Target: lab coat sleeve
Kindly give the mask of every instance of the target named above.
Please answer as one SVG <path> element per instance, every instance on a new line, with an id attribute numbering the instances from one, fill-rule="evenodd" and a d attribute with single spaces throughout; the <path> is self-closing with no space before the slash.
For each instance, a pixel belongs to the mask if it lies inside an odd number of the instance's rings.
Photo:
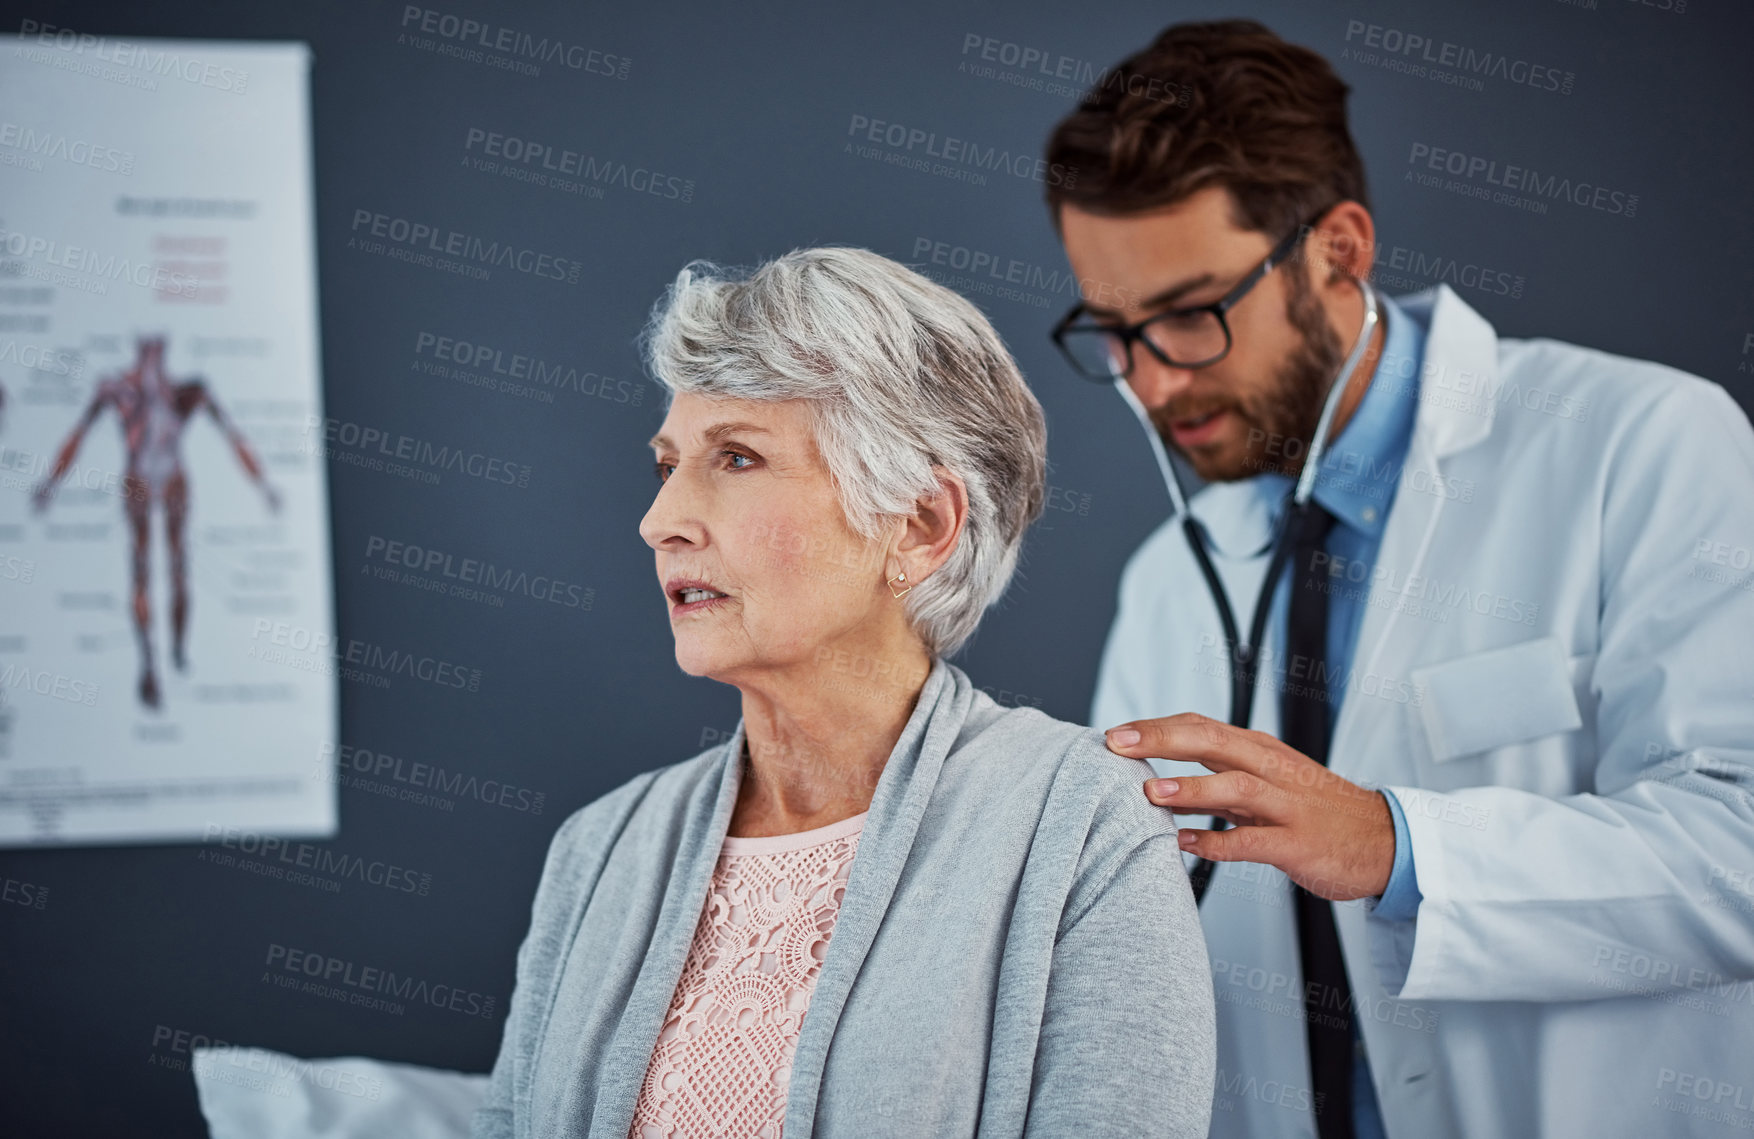
<path id="1" fill-rule="evenodd" d="M 1552 798 L 1518 789 L 1488 786 L 1441 792 L 1393 786 L 1406 814 L 1423 898 L 1409 938 L 1407 924 L 1370 920 L 1371 955 L 1390 994 L 1405 1000 L 1567 1001 L 1612 998 L 1646 990 L 1659 997 L 1700 977 L 1730 982 L 1754 977 L 1754 900 L 1733 891 L 1730 874 L 1754 865 L 1754 577 L 1713 563 L 1719 550 L 1754 546 L 1754 435 L 1738 406 L 1714 384 L 1690 378 L 1662 393 L 1613 440 L 1602 480 L 1599 638 L 1592 676 L 1597 751 L 1593 792 Z M 1642 983 L 1616 964 L 1626 960 L 1644 960 Z"/>
<path id="2" fill-rule="evenodd" d="M 1045 998 L 1025 1135 L 1043 1138 L 1074 1135 L 1087 1139 L 1130 1136 L 1195 1139 L 1208 1135 L 1216 1074 L 1216 1019 L 1210 967 L 1197 912 L 1172 831 L 1149 836 L 1113 865 L 1098 871 L 1105 881 L 1092 902 L 1081 904 L 1055 946 Z"/>

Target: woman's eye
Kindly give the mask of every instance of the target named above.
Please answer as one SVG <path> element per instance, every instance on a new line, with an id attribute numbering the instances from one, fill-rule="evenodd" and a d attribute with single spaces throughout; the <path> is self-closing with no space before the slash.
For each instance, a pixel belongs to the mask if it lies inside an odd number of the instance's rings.
<path id="1" fill-rule="evenodd" d="M 741 452 L 726 449 L 719 452 L 720 456 L 730 463 L 730 468 L 736 470 L 746 469 L 755 462 L 754 458 Z M 654 462 L 653 471 L 660 482 L 668 481 L 675 469 L 676 464 L 662 461 Z"/>

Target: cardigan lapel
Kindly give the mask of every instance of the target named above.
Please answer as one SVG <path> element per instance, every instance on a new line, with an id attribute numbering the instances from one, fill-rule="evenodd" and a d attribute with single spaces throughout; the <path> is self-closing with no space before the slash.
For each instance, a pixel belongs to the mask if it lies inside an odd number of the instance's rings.
<path id="1" fill-rule="evenodd" d="M 594 1104 L 578 1094 L 569 1095 L 556 1135 L 575 1136 L 588 1133 L 593 1139 L 623 1139 L 628 1133 L 652 1053 L 686 961 L 738 795 L 743 766 L 744 726 L 741 720 L 717 761 L 717 780 L 705 778 L 690 802 L 659 914 L 636 981 L 604 1056 Z"/>
<path id="2" fill-rule="evenodd" d="M 786 1139 L 810 1139 L 828 1052 L 840 1016 L 888 908 L 944 762 L 967 718 L 975 690 L 966 673 L 937 658 L 878 782 L 851 869 L 843 904 L 836 918 L 827 953 L 807 1008 L 793 1060 L 785 1119 Z"/>
<path id="3" fill-rule="evenodd" d="M 786 1119 L 792 1139 L 808 1139 L 828 1049 L 841 1011 L 887 909 L 942 766 L 967 716 L 975 690 L 965 673 L 937 657 L 878 782 L 823 969 L 818 978 L 795 1052 Z M 716 790 L 710 777 L 690 807 L 650 945 L 631 994 L 605 1053 L 594 1104 L 579 1094 L 568 1095 L 553 1134 L 619 1139 L 627 1134 L 654 1047 L 683 968 L 738 797 L 746 726 L 741 720 L 719 756 Z"/>

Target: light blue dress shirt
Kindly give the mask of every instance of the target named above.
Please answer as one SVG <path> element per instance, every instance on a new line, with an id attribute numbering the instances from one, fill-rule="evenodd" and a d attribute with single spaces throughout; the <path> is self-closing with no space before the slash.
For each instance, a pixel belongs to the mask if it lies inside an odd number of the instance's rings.
<path id="1" fill-rule="evenodd" d="M 1327 647 L 1329 702 L 1336 715 L 1343 699 L 1382 534 L 1410 444 L 1417 408 L 1425 332 L 1391 299 L 1378 294 L 1386 320 L 1385 344 L 1371 383 L 1355 413 L 1325 453 L 1312 496 L 1338 520 L 1323 547 L 1333 560 L 1335 590 L 1330 594 Z M 1405 821 L 1399 802 L 1385 791 L 1395 828 L 1395 860 L 1388 885 L 1373 912 L 1379 917 L 1395 921 L 1413 918 L 1420 900 Z"/>
<path id="2" fill-rule="evenodd" d="M 1396 303 L 1378 294 L 1386 326 L 1384 346 L 1369 388 L 1343 431 L 1330 442 L 1323 458 L 1312 496 L 1337 519 L 1323 546 L 1331 560 L 1326 658 L 1330 708 L 1335 719 L 1346 690 L 1381 537 L 1410 444 L 1416 415 L 1425 333 Z M 1395 829 L 1395 855 L 1390 880 L 1372 912 L 1378 918 L 1407 921 L 1415 916 L 1421 899 L 1402 808 L 1392 793 L 1384 791 Z M 1355 1021 L 1354 1038 L 1357 1051 L 1353 1091 L 1355 1130 L 1358 1139 L 1380 1139 L 1385 1133 Z M 1282 631 L 1287 627 L 1289 586 L 1276 590 L 1269 616 L 1272 628 Z M 1288 494 L 1292 480 L 1282 475 L 1262 475 L 1263 479 L 1280 481 Z"/>

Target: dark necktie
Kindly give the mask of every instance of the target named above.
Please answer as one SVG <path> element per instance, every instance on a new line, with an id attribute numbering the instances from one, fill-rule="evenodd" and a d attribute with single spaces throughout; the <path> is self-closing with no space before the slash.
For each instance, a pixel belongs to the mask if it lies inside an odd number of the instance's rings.
<path id="1" fill-rule="evenodd" d="M 1351 998 L 1331 903 L 1294 884 L 1295 910 L 1303 975 L 1307 1039 L 1319 1139 L 1353 1139 L 1352 1079 L 1354 1067 Z M 1303 508 L 1287 505 L 1292 512 L 1291 592 L 1289 600 L 1285 666 L 1282 672 L 1282 741 L 1326 766 L 1331 728 L 1328 698 L 1326 652 L 1330 579 L 1316 559 L 1336 519 L 1312 500 Z"/>

